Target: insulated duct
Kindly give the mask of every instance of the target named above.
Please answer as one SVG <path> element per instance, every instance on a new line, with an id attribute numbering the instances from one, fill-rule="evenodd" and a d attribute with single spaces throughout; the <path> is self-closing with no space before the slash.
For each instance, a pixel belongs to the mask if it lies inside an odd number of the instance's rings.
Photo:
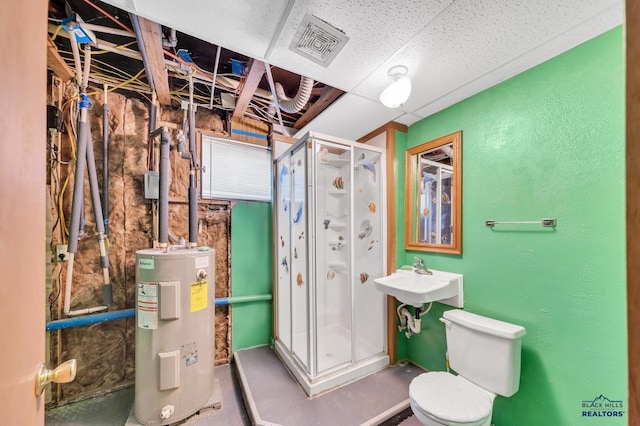
<path id="1" fill-rule="evenodd" d="M 275 83 L 275 91 L 277 96 L 280 109 L 285 112 L 290 113 L 297 113 L 304 107 L 309 100 L 314 83 L 314 80 L 303 76 L 301 76 L 300 85 L 296 94 L 292 99 L 286 96 L 283 86 L 279 83 Z"/>

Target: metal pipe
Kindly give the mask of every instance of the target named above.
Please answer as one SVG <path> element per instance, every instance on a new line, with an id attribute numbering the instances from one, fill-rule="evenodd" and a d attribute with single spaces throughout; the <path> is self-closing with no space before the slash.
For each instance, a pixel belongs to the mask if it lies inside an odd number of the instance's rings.
<path id="1" fill-rule="evenodd" d="M 212 83 L 210 99 L 209 109 L 213 109 L 213 102 L 215 89 L 215 85 L 217 76 L 217 72 L 221 50 L 221 46 L 219 45 L 218 44 L 216 55 L 215 62 L 213 70 Z"/>
<path id="2" fill-rule="evenodd" d="M 47 322 L 45 327 L 46 331 L 54 331 L 67 328 L 71 328 L 103 322 L 126 318 L 130 318 L 135 317 L 135 308 L 109 312 L 75 318 L 69 318 Z M 270 301 L 274 297 L 270 294 L 261 295 L 243 296 L 218 298 L 214 299 L 214 305 L 219 306 L 243 303 L 248 303 L 262 301 Z"/>
<path id="3" fill-rule="evenodd" d="M 162 41 L 163 47 L 170 47 L 172 48 L 176 46 L 178 41 L 177 38 L 176 33 L 176 29 L 172 28 L 170 30 L 170 35 L 168 39 L 163 37 Z"/>
<path id="4" fill-rule="evenodd" d="M 136 35 L 137 40 L 140 53 L 141 53 L 146 76 L 150 87 L 152 91 L 155 91 L 155 87 L 153 79 L 153 75 L 151 72 L 151 68 L 143 38 L 137 14 L 130 13 L 130 17 L 134 31 Z"/>
<path id="5" fill-rule="evenodd" d="M 102 154 L 103 158 L 102 165 L 102 208 L 104 223 L 104 231 L 105 235 L 108 235 L 109 209 L 109 194 L 108 190 L 109 186 L 108 184 L 109 172 L 109 151 L 108 147 L 109 135 L 109 125 L 108 121 L 109 113 L 109 106 L 107 102 L 107 86 L 105 83 L 103 86 L 104 92 L 103 105 Z"/>
<path id="6" fill-rule="evenodd" d="M 157 123 L 157 111 L 156 94 L 154 90 L 152 97 L 153 99 L 151 105 L 150 115 L 149 126 L 149 130 L 150 132 L 156 129 Z"/>
<path id="7" fill-rule="evenodd" d="M 166 247 L 168 242 L 168 225 L 169 195 L 169 182 L 170 164 L 169 160 L 170 148 L 170 137 L 167 128 L 163 126 L 161 133 L 160 151 L 159 184 L 158 231 L 158 241 L 160 247 Z"/>
<path id="8" fill-rule="evenodd" d="M 197 182 L 196 171 L 198 167 L 196 152 L 196 136 L 195 113 L 195 107 L 193 101 L 193 80 L 190 76 L 189 81 L 189 100 L 188 109 L 189 131 L 189 150 L 191 159 L 190 166 L 188 193 L 189 217 L 189 244 L 196 247 L 198 240 L 198 205 Z"/>

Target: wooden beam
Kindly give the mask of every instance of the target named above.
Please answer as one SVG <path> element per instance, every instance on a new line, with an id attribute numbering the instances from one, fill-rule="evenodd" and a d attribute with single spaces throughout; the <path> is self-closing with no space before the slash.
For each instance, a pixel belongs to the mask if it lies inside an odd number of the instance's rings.
<path id="1" fill-rule="evenodd" d="M 51 38 L 47 37 L 47 67 L 51 69 L 56 76 L 65 82 L 71 79 L 75 75 L 71 69 L 60 55 L 58 51 L 57 47 Z"/>
<path id="2" fill-rule="evenodd" d="M 164 54 L 162 44 L 162 37 L 161 28 L 159 24 L 145 18 L 138 17 L 141 31 L 140 35 L 143 41 L 147 55 L 158 100 L 161 105 L 170 105 L 170 91 L 168 81 L 168 74 L 165 65 Z"/>
<path id="3" fill-rule="evenodd" d="M 265 72 L 265 63 L 257 60 L 252 60 L 249 66 L 249 70 L 238 98 L 236 102 L 236 106 L 232 118 L 237 119 L 243 117 L 254 94 Z"/>
<path id="4" fill-rule="evenodd" d="M 326 86 L 319 99 L 311 105 L 311 106 L 295 123 L 293 127 L 296 129 L 300 129 L 311 121 L 339 97 L 345 92 L 332 87 Z"/>

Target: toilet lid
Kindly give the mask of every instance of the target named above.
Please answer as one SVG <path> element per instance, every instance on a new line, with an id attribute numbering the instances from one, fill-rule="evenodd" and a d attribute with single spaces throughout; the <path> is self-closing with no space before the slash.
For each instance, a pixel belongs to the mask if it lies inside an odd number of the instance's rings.
<path id="1" fill-rule="evenodd" d="M 459 423 L 472 423 L 490 416 L 492 410 L 493 400 L 488 392 L 462 378 L 446 372 L 429 372 L 420 375 L 412 380 L 409 389 L 409 394 L 411 398 L 421 409 L 443 420 Z"/>

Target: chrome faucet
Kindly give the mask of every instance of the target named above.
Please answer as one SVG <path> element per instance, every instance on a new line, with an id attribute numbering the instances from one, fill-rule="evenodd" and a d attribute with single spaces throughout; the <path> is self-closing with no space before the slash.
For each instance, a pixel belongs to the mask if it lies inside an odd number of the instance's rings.
<path id="1" fill-rule="evenodd" d="M 424 263 L 423 259 L 420 258 L 416 256 L 415 258 L 416 262 L 413 265 L 414 268 L 416 273 L 421 274 L 432 275 L 432 272 L 426 268 L 426 266 Z"/>

